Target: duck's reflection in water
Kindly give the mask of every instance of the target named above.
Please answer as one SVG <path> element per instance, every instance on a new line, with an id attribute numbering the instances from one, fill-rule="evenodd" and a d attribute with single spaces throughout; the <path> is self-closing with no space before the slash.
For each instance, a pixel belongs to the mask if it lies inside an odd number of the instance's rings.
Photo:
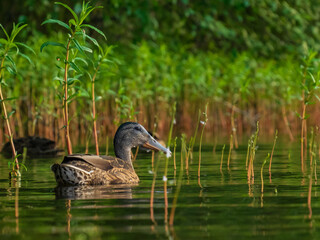
<path id="1" fill-rule="evenodd" d="M 132 199 L 132 187 L 138 184 L 133 185 L 123 184 L 117 184 L 115 185 L 98 185 L 92 186 L 88 185 L 78 186 L 59 186 L 55 188 L 56 199 L 68 199 L 72 200 L 81 199 Z"/>

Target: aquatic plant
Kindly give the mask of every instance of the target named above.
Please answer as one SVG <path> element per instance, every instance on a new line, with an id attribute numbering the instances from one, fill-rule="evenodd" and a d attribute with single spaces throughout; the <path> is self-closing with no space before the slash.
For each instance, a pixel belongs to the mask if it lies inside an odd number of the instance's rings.
<path id="1" fill-rule="evenodd" d="M 64 120 L 65 136 L 67 147 L 68 154 L 72 154 L 72 147 L 70 137 L 69 123 L 70 125 L 69 116 L 68 105 L 76 95 L 76 94 L 69 95 L 68 87 L 74 83 L 75 81 L 79 81 L 79 79 L 82 74 L 82 72 L 78 66 L 77 61 L 85 61 L 81 57 L 77 58 L 78 53 L 81 53 L 83 57 L 87 54 L 84 52 L 92 52 L 92 50 L 79 42 L 80 38 L 85 42 L 85 41 L 89 40 L 95 44 L 96 44 L 96 40 L 85 33 L 85 29 L 91 29 L 97 32 L 106 38 L 103 32 L 91 25 L 83 23 L 91 12 L 96 9 L 102 7 L 92 7 L 87 3 L 83 2 L 81 11 L 79 16 L 67 5 L 60 2 L 56 2 L 55 4 L 60 5 L 67 9 L 71 13 L 73 17 L 66 23 L 62 21 L 55 19 L 49 19 L 44 21 L 41 25 L 48 24 L 57 24 L 68 30 L 68 32 L 66 35 L 66 44 L 60 43 L 61 42 L 48 41 L 42 44 L 40 48 L 41 53 L 45 47 L 50 46 L 56 46 L 62 48 L 65 58 L 63 62 L 64 68 L 58 67 L 63 71 L 64 75 L 62 79 L 58 78 L 63 86 L 63 92 L 62 97 L 64 113 Z M 75 75 L 72 77 L 67 77 L 70 75 Z"/>
<path id="2" fill-rule="evenodd" d="M 265 192 L 264 191 L 264 181 L 263 174 L 264 166 L 267 162 L 270 157 L 270 153 L 269 152 L 266 158 L 265 158 L 262 164 L 260 172 L 261 178 L 261 193 Z"/>
<path id="3" fill-rule="evenodd" d="M 230 135 L 230 136 L 229 151 L 227 163 L 228 171 L 229 169 L 229 168 L 231 157 L 231 153 L 233 149 L 233 134 Z"/>
<path id="4" fill-rule="evenodd" d="M 274 138 L 273 145 L 270 158 L 269 169 L 269 173 L 271 176 L 271 172 L 272 160 L 275 147 L 278 136 L 278 130 L 276 129 Z"/>
<path id="5" fill-rule="evenodd" d="M 204 130 L 208 120 L 207 112 L 208 106 L 209 103 L 208 102 L 205 106 L 205 111 L 203 113 L 203 120 L 201 121 L 200 122 L 202 126 L 202 128 L 200 138 L 199 149 L 199 153 L 198 170 L 198 178 L 199 186 L 201 186 L 200 181 L 200 177 L 201 161 L 201 154 L 202 142 Z"/>
<path id="6" fill-rule="evenodd" d="M 301 134 L 300 138 L 301 144 L 301 167 L 302 173 L 304 170 L 304 151 L 307 147 L 307 120 L 309 116 L 307 112 L 307 106 L 313 103 L 313 98 L 320 100 L 319 96 L 317 95 L 317 91 L 320 85 L 320 73 L 319 69 L 316 73 L 316 76 L 314 76 L 314 71 L 315 66 L 314 65 L 317 60 L 316 57 L 318 53 L 314 51 L 309 51 L 307 55 L 302 59 L 303 64 L 301 66 L 301 72 L 302 76 L 301 81 L 301 89 L 302 93 L 301 94 L 302 110 L 300 115 L 298 114 L 301 120 Z"/>
<path id="7" fill-rule="evenodd" d="M 225 143 L 222 148 L 221 158 L 220 163 L 220 171 L 222 174 L 222 168 L 224 153 L 225 147 Z"/>
<path id="8" fill-rule="evenodd" d="M 15 41 L 17 35 L 28 25 L 19 23 L 15 24 L 13 23 L 13 27 L 10 34 L 8 34 L 4 27 L 0 23 L 0 26 L 6 38 L 0 38 L 0 91 L 0 99 L 3 115 L 5 122 L 12 151 L 13 161 L 8 163 L 12 167 L 12 171 L 10 175 L 15 176 L 20 176 L 18 159 L 19 155 L 16 152 L 13 140 L 13 135 L 10 124 L 9 119 L 15 111 L 7 112 L 7 108 L 5 102 L 11 101 L 17 98 L 13 97 L 5 97 L 2 91 L 2 86 L 8 86 L 5 80 L 5 71 L 12 75 L 17 75 L 17 69 L 14 57 L 18 55 L 26 59 L 31 63 L 30 58 L 26 55 L 20 52 L 20 48 L 22 47 L 27 49 L 34 53 L 34 51 L 30 47 L 23 43 Z"/>
<path id="9" fill-rule="evenodd" d="M 249 159 L 247 172 L 248 182 L 254 181 L 254 164 L 256 149 L 257 151 L 257 146 L 256 146 L 259 133 L 259 122 L 258 120 L 256 127 L 256 132 L 250 137 L 249 144 L 250 148 L 249 149 Z"/>
<path id="10" fill-rule="evenodd" d="M 178 181 L 172 204 L 169 220 L 169 223 L 172 227 L 174 223 L 175 212 L 179 195 L 181 189 L 183 178 L 183 161 L 184 163 L 183 159 L 184 159 L 183 155 L 186 155 L 186 141 L 185 136 L 186 135 L 182 134 L 181 139 L 181 153 L 180 169 L 179 174 Z"/>
<path id="11" fill-rule="evenodd" d="M 167 178 L 168 164 L 169 158 L 170 157 L 166 156 L 165 167 L 163 179 L 164 183 L 164 191 L 165 209 L 165 218 L 164 222 L 167 223 L 168 212 L 167 211 L 168 204 L 167 189 Z M 172 118 L 170 126 L 169 135 L 168 139 L 167 148 L 170 149 L 173 127 L 175 121 L 176 107 L 176 103 L 175 103 L 172 108 L 172 112 L 171 117 Z"/>

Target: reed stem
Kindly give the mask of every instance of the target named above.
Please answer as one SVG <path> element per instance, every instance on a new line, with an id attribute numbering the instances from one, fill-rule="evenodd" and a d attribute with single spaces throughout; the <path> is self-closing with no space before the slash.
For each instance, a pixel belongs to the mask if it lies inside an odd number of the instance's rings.
<path id="1" fill-rule="evenodd" d="M 93 125 L 93 132 L 95 141 L 96 155 L 100 156 L 99 155 L 99 147 L 97 131 L 96 114 L 95 96 L 95 79 L 101 63 L 101 61 L 100 61 L 96 69 L 93 77 L 92 78 L 92 107 Z"/>
<path id="2" fill-rule="evenodd" d="M 74 33 L 68 40 L 67 44 L 66 53 L 65 69 L 64 76 L 64 112 L 65 122 L 64 120 L 65 135 L 67 146 L 67 150 L 69 155 L 72 154 L 72 146 L 70 138 L 69 122 L 68 109 L 68 81 L 69 57 L 70 47 L 71 41 L 74 35 Z"/>
<path id="3" fill-rule="evenodd" d="M 261 193 L 265 192 L 264 191 L 264 183 L 263 172 L 264 166 L 269 158 L 270 157 L 270 153 L 269 152 L 266 158 L 265 158 L 261 167 L 261 172 L 260 170 L 261 176 Z"/>
<path id="4" fill-rule="evenodd" d="M 181 189 L 183 173 L 183 152 L 186 154 L 185 150 L 186 146 L 184 145 L 186 145 L 184 137 L 182 135 L 181 140 L 181 159 L 179 175 L 176 192 L 175 193 L 174 197 L 170 214 L 169 223 L 170 226 L 173 226 L 174 222 L 175 212 L 177 204 L 179 194 Z"/>
<path id="5" fill-rule="evenodd" d="M 222 148 L 222 151 L 220 165 L 220 171 L 222 174 L 222 169 L 223 159 L 225 147 L 225 143 Z"/>
<path id="6" fill-rule="evenodd" d="M 276 142 L 278 137 L 278 131 L 276 128 L 274 139 L 273 146 L 270 158 L 269 168 L 269 172 L 271 176 L 271 171 L 272 163 L 273 155 L 275 147 Z"/>
<path id="7" fill-rule="evenodd" d="M 233 134 L 231 134 L 230 137 L 229 151 L 227 165 L 229 171 L 230 160 L 231 158 L 231 153 L 233 149 Z"/>
<path id="8" fill-rule="evenodd" d="M 208 102 L 205 107 L 205 112 L 203 112 L 204 116 L 204 121 L 201 121 L 202 126 L 203 125 L 200 137 L 199 152 L 199 156 L 198 173 L 199 184 L 201 187 L 200 181 L 200 177 L 201 161 L 201 156 L 202 142 L 204 130 L 207 122 L 208 121 L 207 114 Z"/>
<path id="9" fill-rule="evenodd" d="M 11 147 L 12 151 L 12 156 L 14 160 L 15 164 L 13 166 L 13 173 L 14 173 L 19 176 L 20 175 L 19 168 L 19 164 L 17 155 L 14 144 L 13 140 L 13 136 L 10 125 L 9 118 L 7 112 L 6 106 L 5 104 L 5 100 L 3 96 L 1 82 L 0 84 L 0 97 L 3 113 L 7 129 Z M 4 80 L 2 75 L 3 75 L 2 71 L 4 64 L 5 57 L 3 57 L 0 67 L 0 79 Z M 7 51 L 4 55 L 5 56 L 7 55 Z"/>

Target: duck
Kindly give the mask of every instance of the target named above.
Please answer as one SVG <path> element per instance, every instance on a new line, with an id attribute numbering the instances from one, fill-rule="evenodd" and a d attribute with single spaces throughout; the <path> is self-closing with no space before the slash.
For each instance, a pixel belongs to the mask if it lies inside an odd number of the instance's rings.
<path id="1" fill-rule="evenodd" d="M 119 126 L 115 134 L 113 143 L 114 147 L 115 157 L 111 156 L 102 156 L 87 154 L 74 154 L 65 156 L 61 164 L 54 164 L 50 167 L 55 176 L 56 181 L 58 185 L 66 185 L 70 186 L 83 185 L 99 185 L 122 184 L 136 184 L 140 181 L 134 169 L 131 159 L 131 149 L 138 146 L 142 146 L 151 150 L 166 152 L 167 157 L 171 156 L 171 151 L 163 146 L 151 136 L 145 128 L 141 124 L 134 122 L 125 122 Z"/>
<path id="2" fill-rule="evenodd" d="M 26 137 L 16 138 L 13 140 L 15 148 L 17 154 L 23 154 L 24 148 L 28 149 L 27 150 L 27 156 L 33 158 L 44 158 L 55 157 L 59 156 L 59 153 L 64 151 L 63 150 L 56 148 L 56 144 L 55 141 L 46 138 L 35 136 L 28 136 Z M 8 157 L 12 156 L 11 142 L 6 142 L 8 143 L 5 143 L 1 151 L 4 156 Z"/>

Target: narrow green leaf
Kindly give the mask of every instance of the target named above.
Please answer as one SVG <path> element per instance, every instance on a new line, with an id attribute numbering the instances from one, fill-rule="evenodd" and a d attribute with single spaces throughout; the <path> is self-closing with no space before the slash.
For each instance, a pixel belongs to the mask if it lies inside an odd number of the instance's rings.
<path id="1" fill-rule="evenodd" d="M 78 94 L 79 93 L 75 93 L 71 95 L 70 95 L 67 100 L 68 103 L 70 103 L 72 99 L 76 97 Z"/>
<path id="2" fill-rule="evenodd" d="M 85 38 L 89 39 L 91 42 L 99 48 L 100 48 L 100 46 L 97 40 L 87 35 L 85 35 Z"/>
<path id="3" fill-rule="evenodd" d="M 81 46 L 77 40 L 73 38 L 72 40 L 76 48 L 84 55 L 85 55 L 84 51 L 83 46 Z"/>
<path id="4" fill-rule="evenodd" d="M 88 2 L 84 8 L 83 6 L 83 10 L 84 10 L 86 11 L 82 14 L 81 15 L 80 22 L 79 20 L 79 24 L 80 26 L 83 22 L 92 11 L 99 8 L 103 8 L 102 6 L 92 7 L 93 6 L 88 7 Z"/>
<path id="5" fill-rule="evenodd" d="M 80 73 L 82 72 L 78 66 L 73 62 L 69 62 L 70 66 L 76 71 Z"/>
<path id="6" fill-rule="evenodd" d="M 11 57 L 12 56 L 6 55 L 5 58 L 6 59 L 10 62 L 12 66 L 15 70 L 16 72 L 16 65 L 14 61 Z"/>
<path id="7" fill-rule="evenodd" d="M 16 75 L 16 71 L 9 66 L 5 66 L 5 67 L 10 74 L 15 75 Z"/>
<path id="8" fill-rule="evenodd" d="M 92 29 L 101 35 L 106 39 L 107 39 L 105 35 L 102 31 L 95 27 L 91 25 L 87 24 L 82 24 L 82 27 L 86 27 Z"/>
<path id="9" fill-rule="evenodd" d="M 26 164 L 20 163 L 20 167 L 21 165 L 27 172 L 27 167 L 24 165 Z"/>
<path id="10" fill-rule="evenodd" d="M 6 98 L 2 100 L 0 100 L 0 102 L 9 101 L 17 99 L 19 97 L 13 97 L 9 98 Z"/>
<path id="11" fill-rule="evenodd" d="M 21 23 L 18 23 L 15 27 L 15 24 L 11 33 L 10 40 L 12 42 L 13 42 L 15 38 L 21 30 L 27 26 L 27 24 L 25 24 L 21 26 L 20 27 Z"/>
<path id="12" fill-rule="evenodd" d="M 25 44 L 20 42 L 15 42 L 15 44 L 18 44 L 16 45 L 21 46 L 27 49 L 33 53 L 33 54 L 37 54 L 35 52 L 32 48 Z"/>
<path id="13" fill-rule="evenodd" d="M 94 51 L 92 49 L 84 46 L 82 46 L 83 50 L 87 52 L 91 53 Z"/>
<path id="14" fill-rule="evenodd" d="M 71 85 L 75 83 L 76 82 L 80 82 L 80 80 L 75 78 L 69 78 L 67 82 L 67 85 Z"/>
<path id="15" fill-rule="evenodd" d="M 9 40 L 10 39 L 8 34 L 2 25 L 1 23 L 0 26 L 5 34 L 7 38 L 8 42 Z"/>
<path id="16" fill-rule="evenodd" d="M 77 26 L 75 20 L 74 19 L 70 19 L 69 21 L 69 25 L 71 28 L 72 25 L 76 27 Z"/>
<path id="17" fill-rule="evenodd" d="M 61 43 L 57 42 L 48 41 L 44 43 L 43 43 L 40 48 L 40 52 L 42 52 L 43 48 L 49 45 L 54 46 L 62 47 L 62 48 L 66 49 L 65 45 Z"/>
<path id="18" fill-rule="evenodd" d="M 24 58 L 31 64 L 33 65 L 33 63 L 31 59 L 26 55 L 20 52 L 17 54 Z"/>
<path id="19" fill-rule="evenodd" d="M 77 56 L 74 60 L 74 61 L 78 61 L 82 62 L 87 66 L 88 66 L 88 62 L 82 58 L 78 57 Z"/>
<path id="20" fill-rule="evenodd" d="M 69 10 L 69 11 L 73 16 L 78 26 L 78 21 L 79 23 L 78 18 L 78 17 L 76 13 L 67 5 L 60 2 L 55 2 L 55 4 L 60 5 L 64 7 Z"/>
<path id="21" fill-rule="evenodd" d="M 16 112 L 14 110 L 12 111 L 9 113 L 8 112 L 7 118 L 9 119 L 11 116 L 12 115 Z"/>
<path id="22" fill-rule="evenodd" d="M 69 30 L 70 31 L 72 31 L 72 29 L 65 23 L 59 20 L 53 19 L 47 19 L 49 20 L 45 20 L 41 25 L 47 24 L 50 23 L 54 23 L 58 24 L 63 27 Z"/>
<path id="23" fill-rule="evenodd" d="M 0 39 L 0 44 L 1 42 L 4 46 L 5 45 L 9 44 L 9 42 L 3 38 Z"/>

